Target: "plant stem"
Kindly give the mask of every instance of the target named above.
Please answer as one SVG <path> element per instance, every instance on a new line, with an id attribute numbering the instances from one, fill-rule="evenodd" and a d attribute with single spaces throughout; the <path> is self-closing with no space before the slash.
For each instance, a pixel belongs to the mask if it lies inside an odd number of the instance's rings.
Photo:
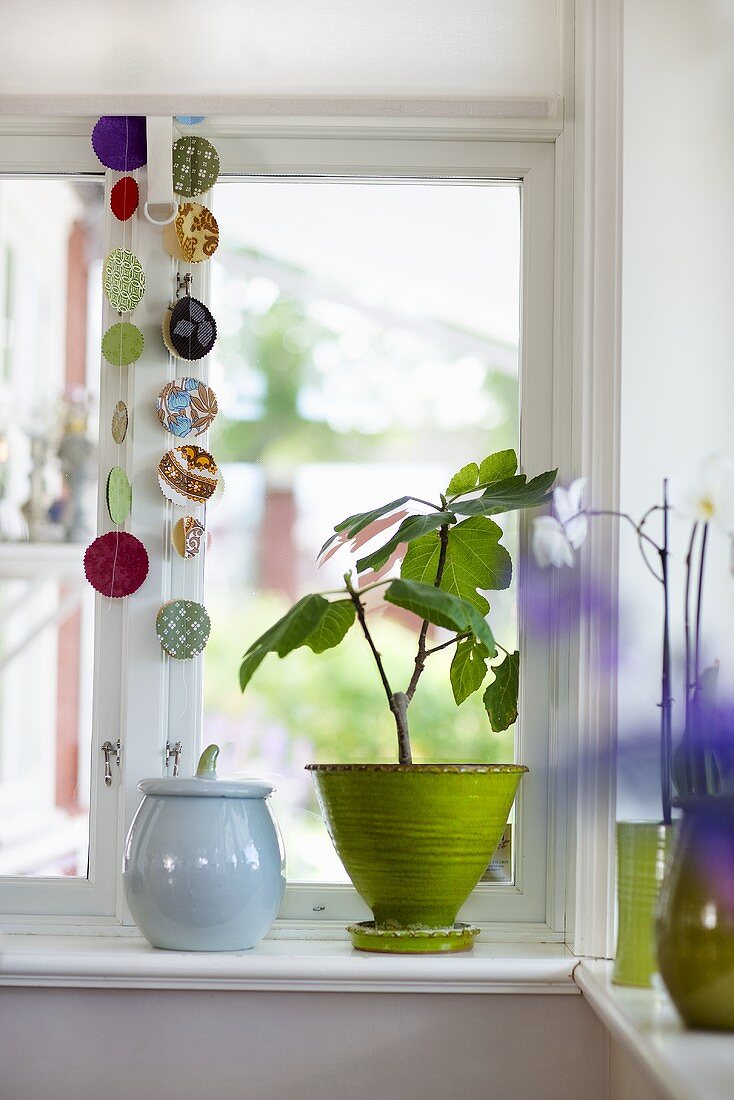
<path id="1" fill-rule="evenodd" d="M 706 549 L 709 524 L 705 523 L 703 527 L 700 550 L 698 585 L 696 610 L 694 665 L 694 672 L 695 690 L 698 690 L 700 674 L 700 642 L 701 634 L 702 602 L 704 571 Z"/>
<path id="2" fill-rule="evenodd" d="M 667 826 L 672 823 L 671 804 L 672 710 L 670 656 L 669 603 L 669 524 L 668 481 L 664 478 L 663 485 L 663 545 L 661 551 L 661 565 L 664 608 L 663 631 L 661 719 L 661 790 L 663 822 Z M 648 512 L 641 522 L 643 524 Z"/>
<path id="3" fill-rule="evenodd" d="M 459 634 L 445 642 L 433 647 L 426 649 L 425 654 L 426 657 L 451 646 L 472 636 L 470 632 L 466 632 Z"/>
<path id="4" fill-rule="evenodd" d="M 424 669 L 427 654 L 426 641 L 429 625 L 428 621 L 424 619 L 420 631 L 413 673 L 405 694 L 408 704 L 412 699 L 418 683 Z M 439 588 L 445 567 L 448 547 L 448 540 L 449 524 L 439 527 L 440 548 L 434 587 Z M 445 501 L 442 497 L 442 506 Z"/>
<path id="5" fill-rule="evenodd" d="M 699 524 L 695 522 L 692 526 L 688 549 L 685 561 L 686 576 L 684 594 L 684 604 L 685 673 L 685 732 L 690 733 L 691 690 L 692 686 L 691 677 L 690 609 L 691 568 L 694 544 Z"/>
<path id="6" fill-rule="evenodd" d="M 406 714 L 407 706 L 404 695 L 393 692 L 386 674 L 380 653 L 377 649 L 366 622 L 365 611 L 358 592 L 353 587 L 349 572 L 344 577 L 346 589 L 353 604 L 362 630 L 375 660 L 380 678 L 388 700 L 389 706 L 395 720 L 397 733 L 399 763 L 412 763 L 412 759 Z"/>

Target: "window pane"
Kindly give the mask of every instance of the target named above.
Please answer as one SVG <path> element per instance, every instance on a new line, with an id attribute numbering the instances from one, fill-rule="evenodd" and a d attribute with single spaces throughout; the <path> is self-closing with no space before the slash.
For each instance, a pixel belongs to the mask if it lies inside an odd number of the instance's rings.
<path id="1" fill-rule="evenodd" d="M 223 502 L 208 517 L 213 542 L 207 560 L 206 601 L 213 629 L 205 654 L 205 737 L 223 746 L 223 769 L 270 775 L 278 788 L 273 805 L 284 832 L 290 881 L 347 881 L 318 813 L 305 763 L 396 760 L 395 730 L 361 633 L 354 628 L 340 646 L 318 657 L 305 647 L 282 660 L 270 655 L 241 696 L 236 674 L 243 650 L 301 594 L 336 587 L 354 559 L 343 549 L 318 570 L 315 554 L 338 520 L 407 492 L 434 500 L 458 467 L 518 441 L 520 194 L 515 184 L 459 185 L 235 181 L 222 183 L 215 195 L 221 242 L 213 264 L 212 306 L 219 329 L 211 380 L 221 408 L 209 441 L 227 484 Z M 448 683 L 450 650 L 431 657 L 410 711 L 414 756 L 421 761 L 506 761 L 514 759 L 514 732 L 491 734 L 479 692 L 456 709 Z M 415 648 L 414 617 L 375 606 L 371 620 L 392 684 L 406 687 Z M 516 640 L 515 594 L 513 590 L 492 595 L 491 624 L 508 649 Z M 516 537 L 514 517 L 509 517 L 504 540 L 512 553 Z"/>
<path id="2" fill-rule="evenodd" d="M 0 181 L 0 875 L 86 875 L 89 843 L 89 791 L 93 649 L 93 593 L 84 579 L 82 555 L 96 528 L 96 452 L 100 340 L 103 189 L 101 181 L 47 180 Z"/>

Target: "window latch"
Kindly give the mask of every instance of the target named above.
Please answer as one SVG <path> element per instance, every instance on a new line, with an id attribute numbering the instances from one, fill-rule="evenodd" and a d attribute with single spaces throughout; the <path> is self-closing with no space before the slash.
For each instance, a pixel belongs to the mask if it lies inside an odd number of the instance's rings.
<path id="1" fill-rule="evenodd" d="M 173 761 L 173 777 L 179 777 L 180 765 L 183 748 L 182 742 L 179 740 L 171 747 L 170 742 L 166 742 L 166 754 L 165 758 L 166 768 L 167 770 L 172 759 Z"/>
<path id="2" fill-rule="evenodd" d="M 104 781 L 106 786 L 110 787 L 112 784 L 112 777 L 111 760 L 114 759 L 117 766 L 120 767 L 120 751 L 121 743 L 119 738 L 114 746 L 109 739 L 102 744 L 101 750 L 104 755 L 105 759 Z"/>

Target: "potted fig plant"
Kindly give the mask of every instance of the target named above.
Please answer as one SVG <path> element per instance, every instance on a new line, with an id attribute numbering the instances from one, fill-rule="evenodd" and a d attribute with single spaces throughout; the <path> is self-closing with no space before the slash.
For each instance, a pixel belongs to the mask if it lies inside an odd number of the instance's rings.
<path id="1" fill-rule="evenodd" d="M 365 950 L 394 952 L 453 951 L 470 948 L 478 929 L 455 924 L 457 912 L 483 874 L 503 832 L 522 774 L 528 769 L 519 764 L 449 764 L 415 763 L 411 748 L 408 712 L 428 660 L 439 650 L 454 647 L 449 683 L 457 706 L 481 687 L 491 670 L 492 677 L 483 697 L 492 730 L 505 731 L 517 718 L 519 652 L 506 650 L 494 637 L 486 618 L 490 606 L 482 592 L 509 588 L 513 563 L 493 516 L 544 504 L 557 473 L 548 471 L 530 480 L 517 472 L 517 455 L 506 449 L 461 467 L 435 502 L 406 495 L 338 523 L 318 554 L 321 560 L 353 539 L 355 548 L 395 528 L 380 546 L 358 559 L 340 589 L 306 595 L 248 648 L 239 670 L 242 691 L 269 652 L 282 657 L 304 645 L 319 653 L 338 645 L 355 624 L 361 630 L 395 724 L 398 762 L 394 764 L 311 764 L 324 820 L 348 875 L 374 914 L 374 920 L 349 927 L 354 945 Z M 397 691 L 384 663 L 366 613 L 365 594 L 378 591 L 384 603 L 415 615 L 416 649 L 409 684 Z M 399 575 L 383 575 L 401 557 Z M 431 635 L 436 628 L 444 632 L 439 641 Z M 359 714 L 346 720 L 360 722 Z"/>

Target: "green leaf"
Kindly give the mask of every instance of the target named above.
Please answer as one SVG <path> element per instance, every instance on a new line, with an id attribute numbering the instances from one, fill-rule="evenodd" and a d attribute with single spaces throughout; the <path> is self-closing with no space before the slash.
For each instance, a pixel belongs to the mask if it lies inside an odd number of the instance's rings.
<path id="1" fill-rule="evenodd" d="M 514 449 L 507 449 L 490 455 L 482 461 L 479 468 L 478 483 L 483 486 L 508 478 L 516 474 L 518 463 L 517 455 Z"/>
<path id="2" fill-rule="evenodd" d="M 463 521 L 449 529 L 445 564 L 440 587 L 471 602 L 485 615 L 489 610 L 489 603 L 477 590 L 503 590 L 510 586 L 512 575 L 512 561 L 509 552 L 498 542 L 504 532 L 495 522 L 480 515 Z M 400 575 L 405 579 L 435 584 L 440 552 L 440 539 L 434 534 L 430 534 L 411 544 L 405 556 Z"/>
<path id="3" fill-rule="evenodd" d="M 446 495 L 461 494 L 470 491 L 476 486 L 479 475 L 479 468 L 477 464 L 473 462 L 464 466 L 452 477 L 446 490 Z"/>
<path id="4" fill-rule="evenodd" d="M 417 614 L 420 618 L 439 626 L 461 633 L 467 632 L 472 634 L 485 645 L 489 653 L 493 654 L 495 650 L 494 638 L 487 622 L 474 605 L 465 600 L 430 585 L 415 581 L 399 579 L 392 581 L 385 591 L 384 599 L 388 602 Z"/>
<path id="5" fill-rule="evenodd" d="M 487 659 L 489 654 L 485 645 L 473 638 L 468 638 L 458 642 L 450 670 L 450 679 L 455 701 L 458 706 L 480 687 L 487 674 Z"/>
<path id="6" fill-rule="evenodd" d="M 363 513 L 358 513 L 348 517 L 334 527 L 334 534 L 328 538 L 317 554 L 317 558 L 321 556 L 343 531 L 348 539 L 353 538 L 371 523 L 401 506 L 411 499 L 409 496 L 403 496 L 387 504 Z"/>
<path id="7" fill-rule="evenodd" d="M 495 677 L 484 692 L 483 701 L 488 713 L 491 727 L 494 732 L 503 732 L 517 720 L 518 712 L 519 668 L 519 651 L 507 655 L 499 665 L 493 666 Z"/>
<path id="8" fill-rule="evenodd" d="M 305 643 L 316 653 L 320 653 L 339 644 L 355 621 L 356 613 L 355 607 L 351 600 L 341 600 L 330 603 L 314 632 L 308 636 Z"/>
<path id="9" fill-rule="evenodd" d="M 464 502 L 460 501 L 453 502 L 451 506 L 453 511 L 461 515 L 483 515 L 487 516 L 542 505 L 550 498 L 549 490 L 556 478 L 557 470 L 546 472 L 527 482 L 524 475 L 518 475 L 493 483 L 478 497 Z"/>
<path id="10" fill-rule="evenodd" d="M 302 598 L 279 620 L 249 647 L 243 659 L 240 669 L 240 687 L 243 692 L 253 674 L 268 653 L 275 652 L 282 658 L 305 643 L 307 639 L 316 629 L 331 605 L 321 595 L 311 594 Z"/>
<path id="11" fill-rule="evenodd" d="M 391 539 L 379 549 L 357 561 L 356 566 L 357 573 L 361 573 L 368 569 L 378 570 L 388 560 L 395 549 L 402 543 L 408 543 L 445 524 L 455 524 L 456 518 L 452 512 L 437 512 L 424 515 L 407 517 L 400 525 Z"/>

